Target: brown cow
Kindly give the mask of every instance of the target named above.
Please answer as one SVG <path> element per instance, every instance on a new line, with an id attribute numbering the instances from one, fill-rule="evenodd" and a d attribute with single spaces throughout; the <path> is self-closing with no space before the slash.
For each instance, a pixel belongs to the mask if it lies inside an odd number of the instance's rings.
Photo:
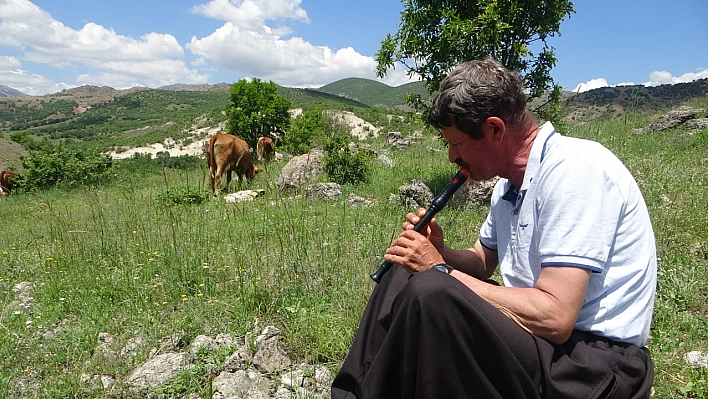
<path id="1" fill-rule="evenodd" d="M 9 195 L 14 185 L 9 179 L 15 175 L 12 171 L 5 170 L 0 173 L 0 195 L 4 196 Z"/>
<path id="2" fill-rule="evenodd" d="M 259 162 L 269 162 L 273 160 L 275 156 L 275 145 L 273 141 L 270 137 L 266 137 L 264 136 L 259 139 L 257 143 L 257 153 Z"/>
<path id="3" fill-rule="evenodd" d="M 251 155 L 247 143 L 236 136 L 229 134 L 216 134 L 209 139 L 206 146 L 206 153 L 210 176 L 210 184 L 214 196 L 218 196 L 222 176 L 225 171 L 227 175 L 225 190 L 228 191 L 228 187 L 231 181 L 231 173 L 236 172 L 239 182 L 239 188 L 242 183 L 243 175 L 250 182 L 260 170 L 253 165 Z"/>

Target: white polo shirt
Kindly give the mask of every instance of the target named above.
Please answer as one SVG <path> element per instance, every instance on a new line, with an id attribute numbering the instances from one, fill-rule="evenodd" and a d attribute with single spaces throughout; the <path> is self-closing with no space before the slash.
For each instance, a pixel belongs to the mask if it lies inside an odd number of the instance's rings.
<path id="1" fill-rule="evenodd" d="M 543 267 L 579 267 L 592 271 L 586 296 L 574 328 L 618 341 L 644 346 L 648 338 L 653 309 L 657 275 L 655 240 L 647 208 L 638 186 L 631 174 L 614 154 L 597 142 L 561 136 L 549 122 L 542 127 L 532 147 L 521 189 L 517 190 L 507 179 L 500 179 L 494 189 L 490 213 L 480 231 L 480 242 L 487 248 L 498 251 L 500 270 L 505 286 L 534 287 Z"/>

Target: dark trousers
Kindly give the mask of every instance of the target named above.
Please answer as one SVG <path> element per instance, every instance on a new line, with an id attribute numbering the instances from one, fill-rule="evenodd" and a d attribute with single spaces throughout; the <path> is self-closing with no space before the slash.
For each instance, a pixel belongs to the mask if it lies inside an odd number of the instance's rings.
<path id="1" fill-rule="evenodd" d="M 555 345 L 529 333 L 454 278 L 434 270 L 410 275 L 398 266 L 393 266 L 374 290 L 365 310 L 352 346 L 332 386 L 332 399 L 423 398 L 427 399 L 470 398 L 600 398 L 647 399 L 654 378 L 648 350 L 631 345 L 614 342 L 577 330 L 564 345 Z"/>

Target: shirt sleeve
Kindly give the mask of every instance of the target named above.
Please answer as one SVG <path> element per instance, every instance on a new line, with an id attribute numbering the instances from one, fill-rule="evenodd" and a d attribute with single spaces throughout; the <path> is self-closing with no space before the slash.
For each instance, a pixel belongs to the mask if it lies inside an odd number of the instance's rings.
<path id="1" fill-rule="evenodd" d="M 613 244 L 623 206 L 625 202 L 617 185 L 598 164 L 596 160 L 577 158 L 565 158 L 564 160 L 545 169 L 545 173 L 539 176 L 535 210 L 538 230 L 538 253 L 542 267 L 555 266 L 574 266 L 588 269 L 594 272 L 602 272 Z"/>

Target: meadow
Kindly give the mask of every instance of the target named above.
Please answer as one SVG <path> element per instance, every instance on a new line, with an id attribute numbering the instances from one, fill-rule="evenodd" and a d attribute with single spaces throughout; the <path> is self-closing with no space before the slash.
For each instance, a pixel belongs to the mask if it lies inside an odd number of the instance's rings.
<path id="1" fill-rule="evenodd" d="M 165 191 L 177 189 L 208 191 L 206 168 L 197 170 L 119 171 L 111 182 L 92 188 L 56 189 L 1 198 L 0 261 L 0 396 L 49 398 L 110 398 L 118 394 L 95 390 L 81 380 L 81 374 L 107 374 L 119 379 L 143 361 L 160 338 L 184 331 L 187 343 L 198 335 L 245 334 L 256 323 L 280 327 L 286 349 L 295 362 L 325 363 L 335 373 L 347 352 L 374 282 L 368 276 L 380 265 L 385 250 L 400 230 L 407 208 L 387 198 L 410 179 L 423 179 L 437 194 L 457 170 L 447 160 L 446 148 L 433 131 L 425 131 L 422 139 L 403 151 L 387 150 L 395 167 L 373 164 L 368 183 L 343 186 L 343 197 L 333 200 L 309 199 L 306 192 L 279 192 L 274 184 L 286 161 L 269 164 L 248 188 L 265 188 L 266 194 L 253 201 L 227 205 L 221 196 L 196 204 L 174 204 L 164 200 Z M 650 347 L 656 374 L 653 395 L 657 398 L 708 398 L 708 375 L 687 365 L 682 356 L 691 350 L 708 351 L 708 131 L 691 134 L 678 130 L 629 136 L 629 129 L 646 126 L 651 119 L 639 115 L 621 119 L 600 119 L 567 127 L 565 134 L 599 141 L 619 155 L 637 179 L 647 202 L 655 230 L 659 260 L 659 280 Z M 437 214 L 449 245 L 458 249 L 473 244 L 488 208 L 481 206 L 467 211 L 450 207 Z M 110 362 L 94 353 L 99 333 L 109 333 L 124 342 L 140 334 L 146 343 L 134 359 Z M 192 393 L 205 394 L 208 378 L 193 374 L 163 397 L 185 397 Z M 33 285 L 31 306 L 22 308 L 13 287 L 24 281 Z M 350 193 L 372 200 L 371 206 L 356 207 L 345 204 Z M 384 136 L 366 141 L 377 151 L 384 151 Z M 34 389 L 20 390 L 17 381 L 34 382 Z"/>

